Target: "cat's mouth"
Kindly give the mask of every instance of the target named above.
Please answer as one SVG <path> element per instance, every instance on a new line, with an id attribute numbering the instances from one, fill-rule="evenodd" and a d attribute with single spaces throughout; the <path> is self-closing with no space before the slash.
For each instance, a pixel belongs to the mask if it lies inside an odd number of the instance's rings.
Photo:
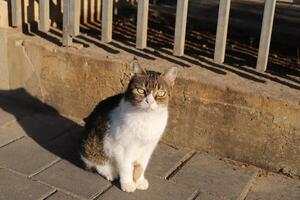
<path id="1" fill-rule="evenodd" d="M 150 105 L 146 110 L 149 112 L 154 110 L 154 107 L 153 109 Z"/>
<path id="2" fill-rule="evenodd" d="M 156 110 L 156 107 L 149 105 L 146 106 L 142 109 L 145 110 L 147 112 L 151 112 Z"/>

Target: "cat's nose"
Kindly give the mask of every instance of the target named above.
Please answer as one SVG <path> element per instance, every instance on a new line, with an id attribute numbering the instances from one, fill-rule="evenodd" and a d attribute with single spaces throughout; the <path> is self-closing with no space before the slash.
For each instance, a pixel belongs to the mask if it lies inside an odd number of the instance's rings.
<path id="1" fill-rule="evenodd" d="M 150 105 L 154 103 L 155 101 L 155 100 L 152 94 L 150 94 L 146 96 L 146 103 L 148 103 Z"/>

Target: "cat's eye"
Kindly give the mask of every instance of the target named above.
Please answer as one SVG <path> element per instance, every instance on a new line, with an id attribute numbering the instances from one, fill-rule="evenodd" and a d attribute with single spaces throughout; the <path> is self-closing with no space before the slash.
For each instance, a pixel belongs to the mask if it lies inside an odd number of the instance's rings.
<path id="1" fill-rule="evenodd" d="M 158 91 L 157 94 L 158 97 L 164 97 L 166 94 L 166 92 L 164 91 Z"/>
<path id="2" fill-rule="evenodd" d="M 140 88 L 137 88 L 136 91 L 140 94 L 145 94 L 145 90 Z"/>

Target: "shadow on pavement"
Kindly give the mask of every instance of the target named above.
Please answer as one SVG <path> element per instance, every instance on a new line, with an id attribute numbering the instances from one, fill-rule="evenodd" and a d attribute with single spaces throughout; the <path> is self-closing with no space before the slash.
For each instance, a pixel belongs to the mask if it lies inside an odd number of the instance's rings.
<path id="1" fill-rule="evenodd" d="M 51 153 L 71 163 L 80 168 L 84 169 L 84 165 L 80 158 L 79 154 L 80 142 L 84 136 L 84 127 L 77 123 L 63 116 L 54 108 L 29 94 L 24 88 L 13 90 L 0 90 L 0 108 L 14 116 L 19 124 L 29 137 L 42 147 Z M 84 119 L 86 123 L 86 130 L 91 128 L 97 120 L 99 112 L 105 112 L 119 100 L 122 96 L 121 94 L 117 94 L 102 101 L 96 106 L 91 114 Z M 119 181 L 117 179 L 111 183 L 120 189 Z M 24 113 L 24 108 L 28 111 L 26 116 Z M 20 110 L 23 110 L 21 113 Z"/>
<path id="2" fill-rule="evenodd" d="M 83 134 L 83 127 L 77 123 L 59 114 L 57 110 L 29 94 L 23 87 L 22 89 L 10 90 L 0 90 L 0 108 L 14 116 L 18 123 L 30 138 L 45 149 L 61 158 L 70 162 L 81 168 L 83 166 L 79 158 L 78 150 L 80 140 Z M 19 112 L 19 110 L 25 108 L 28 112 L 27 116 L 24 112 Z"/>

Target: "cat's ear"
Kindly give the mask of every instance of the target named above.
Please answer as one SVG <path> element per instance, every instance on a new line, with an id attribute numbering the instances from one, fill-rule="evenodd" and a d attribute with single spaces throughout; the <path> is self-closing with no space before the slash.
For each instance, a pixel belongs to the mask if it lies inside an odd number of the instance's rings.
<path id="1" fill-rule="evenodd" d="M 175 80 L 177 76 L 177 71 L 176 67 L 173 67 L 169 69 L 164 72 L 161 76 L 170 86 L 173 86 L 175 82 Z"/>
<path id="2" fill-rule="evenodd" d="M 138 74 L 146 74 L 146 72 L 141 66 L 136 58 L 134 58 L 134 59 L 130 64 L 130 68 L 131 74 L 132 76 Z"/>

